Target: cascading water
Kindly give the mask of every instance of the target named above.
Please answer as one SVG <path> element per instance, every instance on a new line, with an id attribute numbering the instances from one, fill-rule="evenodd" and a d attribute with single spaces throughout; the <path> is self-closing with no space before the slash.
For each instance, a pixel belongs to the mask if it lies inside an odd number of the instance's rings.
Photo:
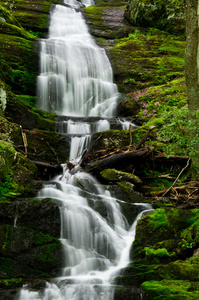
<path id="1" fill-rule="evenodd" d="M 81 13 L 72 8 L 56 5 L 51 15 L 51 19 L 49 31 L 49 39 L 41 41 L 41 73 L 38 79 L 38 107 L 44 110 L 54 112 L 59 115 L 76 116 L 97 116 L 110 117 L 116 114 L 117 96 L 118 98 L 117 86 L 113 83 L 111 66 L 104 50 L 96 45 L 89 32 Z M 78 5 L 78 1 L 72 1 L 75 7 Z"/>
<path id="2" fill-rule="evenodd" d="M 47 282 L 44 291 L 32 291 L 26 286 L 19 293 L 18 300 L 112 300 L 114 296 L 114 287 L 111 283 L 116 274 L 129 263 L 129 251 L 135 235 L 135 226 L 142 213 L 140 213 L 132 226 L 130 226 L 121 212 L 119 202 L 90 175 L 77 170 L 70 171 L 64 164 L 63 174 L 55 178 L 40 191 L 38 195 L 40 199 L 50 197 L 60 207 L 61 225 L 61 233 L 60 240 L 62 241 L 65 264 L 60 276 L 52 283 Z M 49 39 L 41 41 L 41 73 L 38 79 L 38 106 L 44 110 L 54 112 L 58 115 L 69 116 L 68 120 L 60 123 L 59 131 L 72 135 L 71 144 L 70 159 L 77 168 L 83 150 L 88 147 L 91 132 L 107 130 L 111 127 L 108 119 L 94 119 L 92 124 L 83 120 L 74 120 L 73 116 L 86 117 L 91 116 L 108 118 L 114 116 L 116 112 L 118 92 L 117 87 L 112 80 L 112 70 L 104 50 L 95 44 L 79 11 L 79 2 L 72 0 L 64 1 L 66 6 L 56 5 L 51 14 L 50 30 Z M 146 204 L 140 204 L 144 211 L 151 208 Z M 93 3 L 84 1 L 83 5 L 90 5 Z"/>

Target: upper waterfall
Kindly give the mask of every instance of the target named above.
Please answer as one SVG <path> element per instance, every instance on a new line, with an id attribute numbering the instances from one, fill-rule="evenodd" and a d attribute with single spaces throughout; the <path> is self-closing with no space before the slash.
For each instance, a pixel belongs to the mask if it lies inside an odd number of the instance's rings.
<path id="1" fill-rule="evenodd" d="M 90 34 L 81 13 L 72 8 L 60 5 L 56 5 L 51 14 L 49 33 L 48 39 L 43 39 L 40 43 L 41 47 L 40 60 L 40 74 L 37 81 L 38 107 L 46 111 L 53 112 L 59 115 L 78 116 L 97 116 L 110 117 L 116 115 L 116 110 L 118 94 L 117 86 L 113 82 L 113 75 L 110 63 L 104 49 L 97 46 Z"/>

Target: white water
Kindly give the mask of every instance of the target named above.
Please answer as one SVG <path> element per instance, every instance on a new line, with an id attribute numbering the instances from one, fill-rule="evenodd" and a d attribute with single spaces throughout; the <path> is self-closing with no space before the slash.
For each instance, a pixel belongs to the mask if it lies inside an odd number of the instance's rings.
<path id="1" fill-rule="evenodd" d="M 41 199 L 49 197 L 60 207 L 61 225 L 60 239 L 63 245 L 64 265 L 59 277 L 52 283 L 46 283 L 46 289 L 39 291 L 33 291 L 26 285 L 20 292 L 18 300 L 114 300 L 114 285 L 111 284 L 121 268 L 127 267 L 129 260 L 129 251 L 135 236 L 136 223 L 143 213 L 139 214 L 131 227 L 121 212 L 119 202 L 90 175 L 81 171 L 72 172 L 64 165 L 62 174 L 58 176 L 41 190 L 37 196 Z M 41 41 L 41 73 L 38 79 L 38 89 L 39 107 L 47 111 L 52 111 L 59 115 L 76 116 L 94 116 L 111 117 L 115 115 L 116 111 L 118 93 L 116 85 L 112 82 L 112 70 L 104 50 L 97 46 L 90 35 L 81 14 L 74 9 L 78 7 L 79 3 L 73 0 L 63 1 L 74 8 L 56 5 L 51 15 L 49 39 Z M 70 154 L 70 161 L 77 165 L 74 169 L 78 169 L 78 163 L 85 148 L 89 146 L 91 132 L 108 130 L 110 126 L 108 119 L 98 120 L 92 124 L 84 121 L 75 122 L 71 119 L 61 124 L 59 130 L 63 133 L 72 134 Z M 148 204 L 139 204 L 143 207 L 143 211 L 151 209 Z M 93 3 L 84 1 L 84 5 L 89 5 Z"/>
<path id="2" fill-rule="evenodd" d="M 59 5 L 57 5 L 51 14 L 51 18 L 49 30 L 49 39 L 41 41 L 41 73 L 38 79 L 38 107 L 44 110 L 54 112 L 59 115 L 84 116 L 95 116 L 110 117 L 116 114 L 117 99 L 118 95 L 117 87 L 113 82 L 113 76 L 110 63 L 103 49 L 97 46 L 89 33 L 81 12 L 77 12 L 73 9 Z M 73 1 L 77 6 L 79 2 Z"/>

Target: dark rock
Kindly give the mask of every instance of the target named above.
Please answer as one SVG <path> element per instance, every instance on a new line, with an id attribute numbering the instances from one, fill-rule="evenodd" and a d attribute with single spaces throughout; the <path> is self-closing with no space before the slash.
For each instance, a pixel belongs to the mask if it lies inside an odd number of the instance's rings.
<path id="1" fill-rule="evenodd" d="M 124 13 L 126 1 L 106 1 L 105 3 L 99 4 L 94 7 L 88 7 L 84 9 L 85 17 L 92 35 L 96 37 L 100 37 L 104 38 L 109 39 L 121 38 L 127 36 L 130 31 L 131 26 L 129 26 L 128 22 L 124 18 Z"/>
<path id="2" fill-rule="evenodd" d="M 39 199 L 29 199 L 25 200 L 23 199 L 19 200 L 9 203 L 1 203 L 0 208 L 0 216 L 1 224 L 8 224 L 14 226 L 14 221 L 16 226 L 25 226 L 30 228 L 36 230 L 43 232 L 44 234 L 48 234 L 58 238 L 60 237 L 60 215 L 59 208 L 49 199 L 37 200 Z"/>
<path id="3" fill-rule="evenodd" d="M 12 291 L 8 290 L 0 290 L 0 299 L 3 300 L 11 300 L 15 299 L 16 293 L 17 295 L 17 290 L 10 290 Z"/>
<path id="4" fill-rule="evenodd" d="M 30 269 L 36 270 L 50 274 L 52 276 L 56 276 L 60 270 L 61 266 L 63 266 L 62 251 L 62 246 L 60 241 L 49 235 L 45 235 L 40 232 L 30 229 L 26 227 L 14 227 L 7 225 L 0 225 L 0 253 L 2 257 L 8 257 L 17 262 L 15 263 L 21 264 L 21 271 L 19 267 L 17 277 L 23 276 L 30 277 L 36 275 Z M 7 272 L 7 276 L 10 276 L 9 272 Z M 24 272 L 25 270 L 25 274 L 20 272 Z"/>
<path id="5" fill-rule="evenodd" d="M 146 294 L 143 288 L 139 287 L 140 288 L 132 286 L 130 287 L 116 287 L 114 298 L 114 300 L 145 300 L 149 299 Z"/>

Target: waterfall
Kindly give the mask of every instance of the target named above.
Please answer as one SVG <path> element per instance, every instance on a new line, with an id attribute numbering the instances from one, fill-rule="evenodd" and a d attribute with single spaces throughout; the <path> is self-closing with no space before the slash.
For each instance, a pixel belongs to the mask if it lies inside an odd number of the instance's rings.
<path id="1" fill-rule="evenodd" d="M 131 227 L 122 213 L 118 200 L 114 197 L 90 175 L 78 169 L 78 163 L 85 148 L 89 146 L 91 136 L 93 132 L 106 130 L 110 128 L 109 118 L 116 115 L 118 92 L 117 87 L 113 82 L 113 76 L 111 66 L 104 50 L 96 45 L 89 33 L 79 8 L 79 2 L 74 0 L 64 0 L 65 5 L 55 5 L 51 13 L 50 21 L 49 36 L 47 40 L 41 40 L 40 74 L 37 81 L 38 107 L 44 110 L 55 113 L 59 116 L 67 116 L 67 119 L 59 123 L 58 132 L 71 134 L 70 162 L 74 165 L 75 171 L 71 172 L 66 163 L 63 167 L 63 173 L 55 178 L 41 189 L 38 194 L 38 199 L 50 198 L 60 207 L 61 227 L 60 239 L 62 243 L 65 266 L 60 271 L 60 277 L 55 279 L 53 283 L 46 282 L 46 288 L 40 291 L 33 291 L 26 285 L 19 293 L 17 300 L 114 300 L 114 287 L 113 280 L 120 270 L 128 265 L 130 248 L 134 239 L 136 225 L 143 212 L 151 208 L 148 204 L 139 204 L 144 211 L 137 216 L 137 218 Z M 83 0 L 82 5 L 92 5 L 92 1 Z M 86 120 L 92 115 L 92 123 Z"/>
<path id="2" fill-rule="evenodd" d="M 117 99 L 118 95 L 117 87 L 113 82 L 111 65 L 105 53 L 105 50 L 97 46 L 89 33 L 85 22 L 80 11 L 78 12 L 74 9 L 57 4 L 51 14 L 51 18 L 49 30 L 49 39 L 41 41 L 41 66 L 40 64 L 41 73 L 38 77 L 37 88 L 38 86 L 38 107 L 47 111 L 53 112 L 59 115 L 76 116 L 97 116 L 110 117 L 116 114 Z"/>

